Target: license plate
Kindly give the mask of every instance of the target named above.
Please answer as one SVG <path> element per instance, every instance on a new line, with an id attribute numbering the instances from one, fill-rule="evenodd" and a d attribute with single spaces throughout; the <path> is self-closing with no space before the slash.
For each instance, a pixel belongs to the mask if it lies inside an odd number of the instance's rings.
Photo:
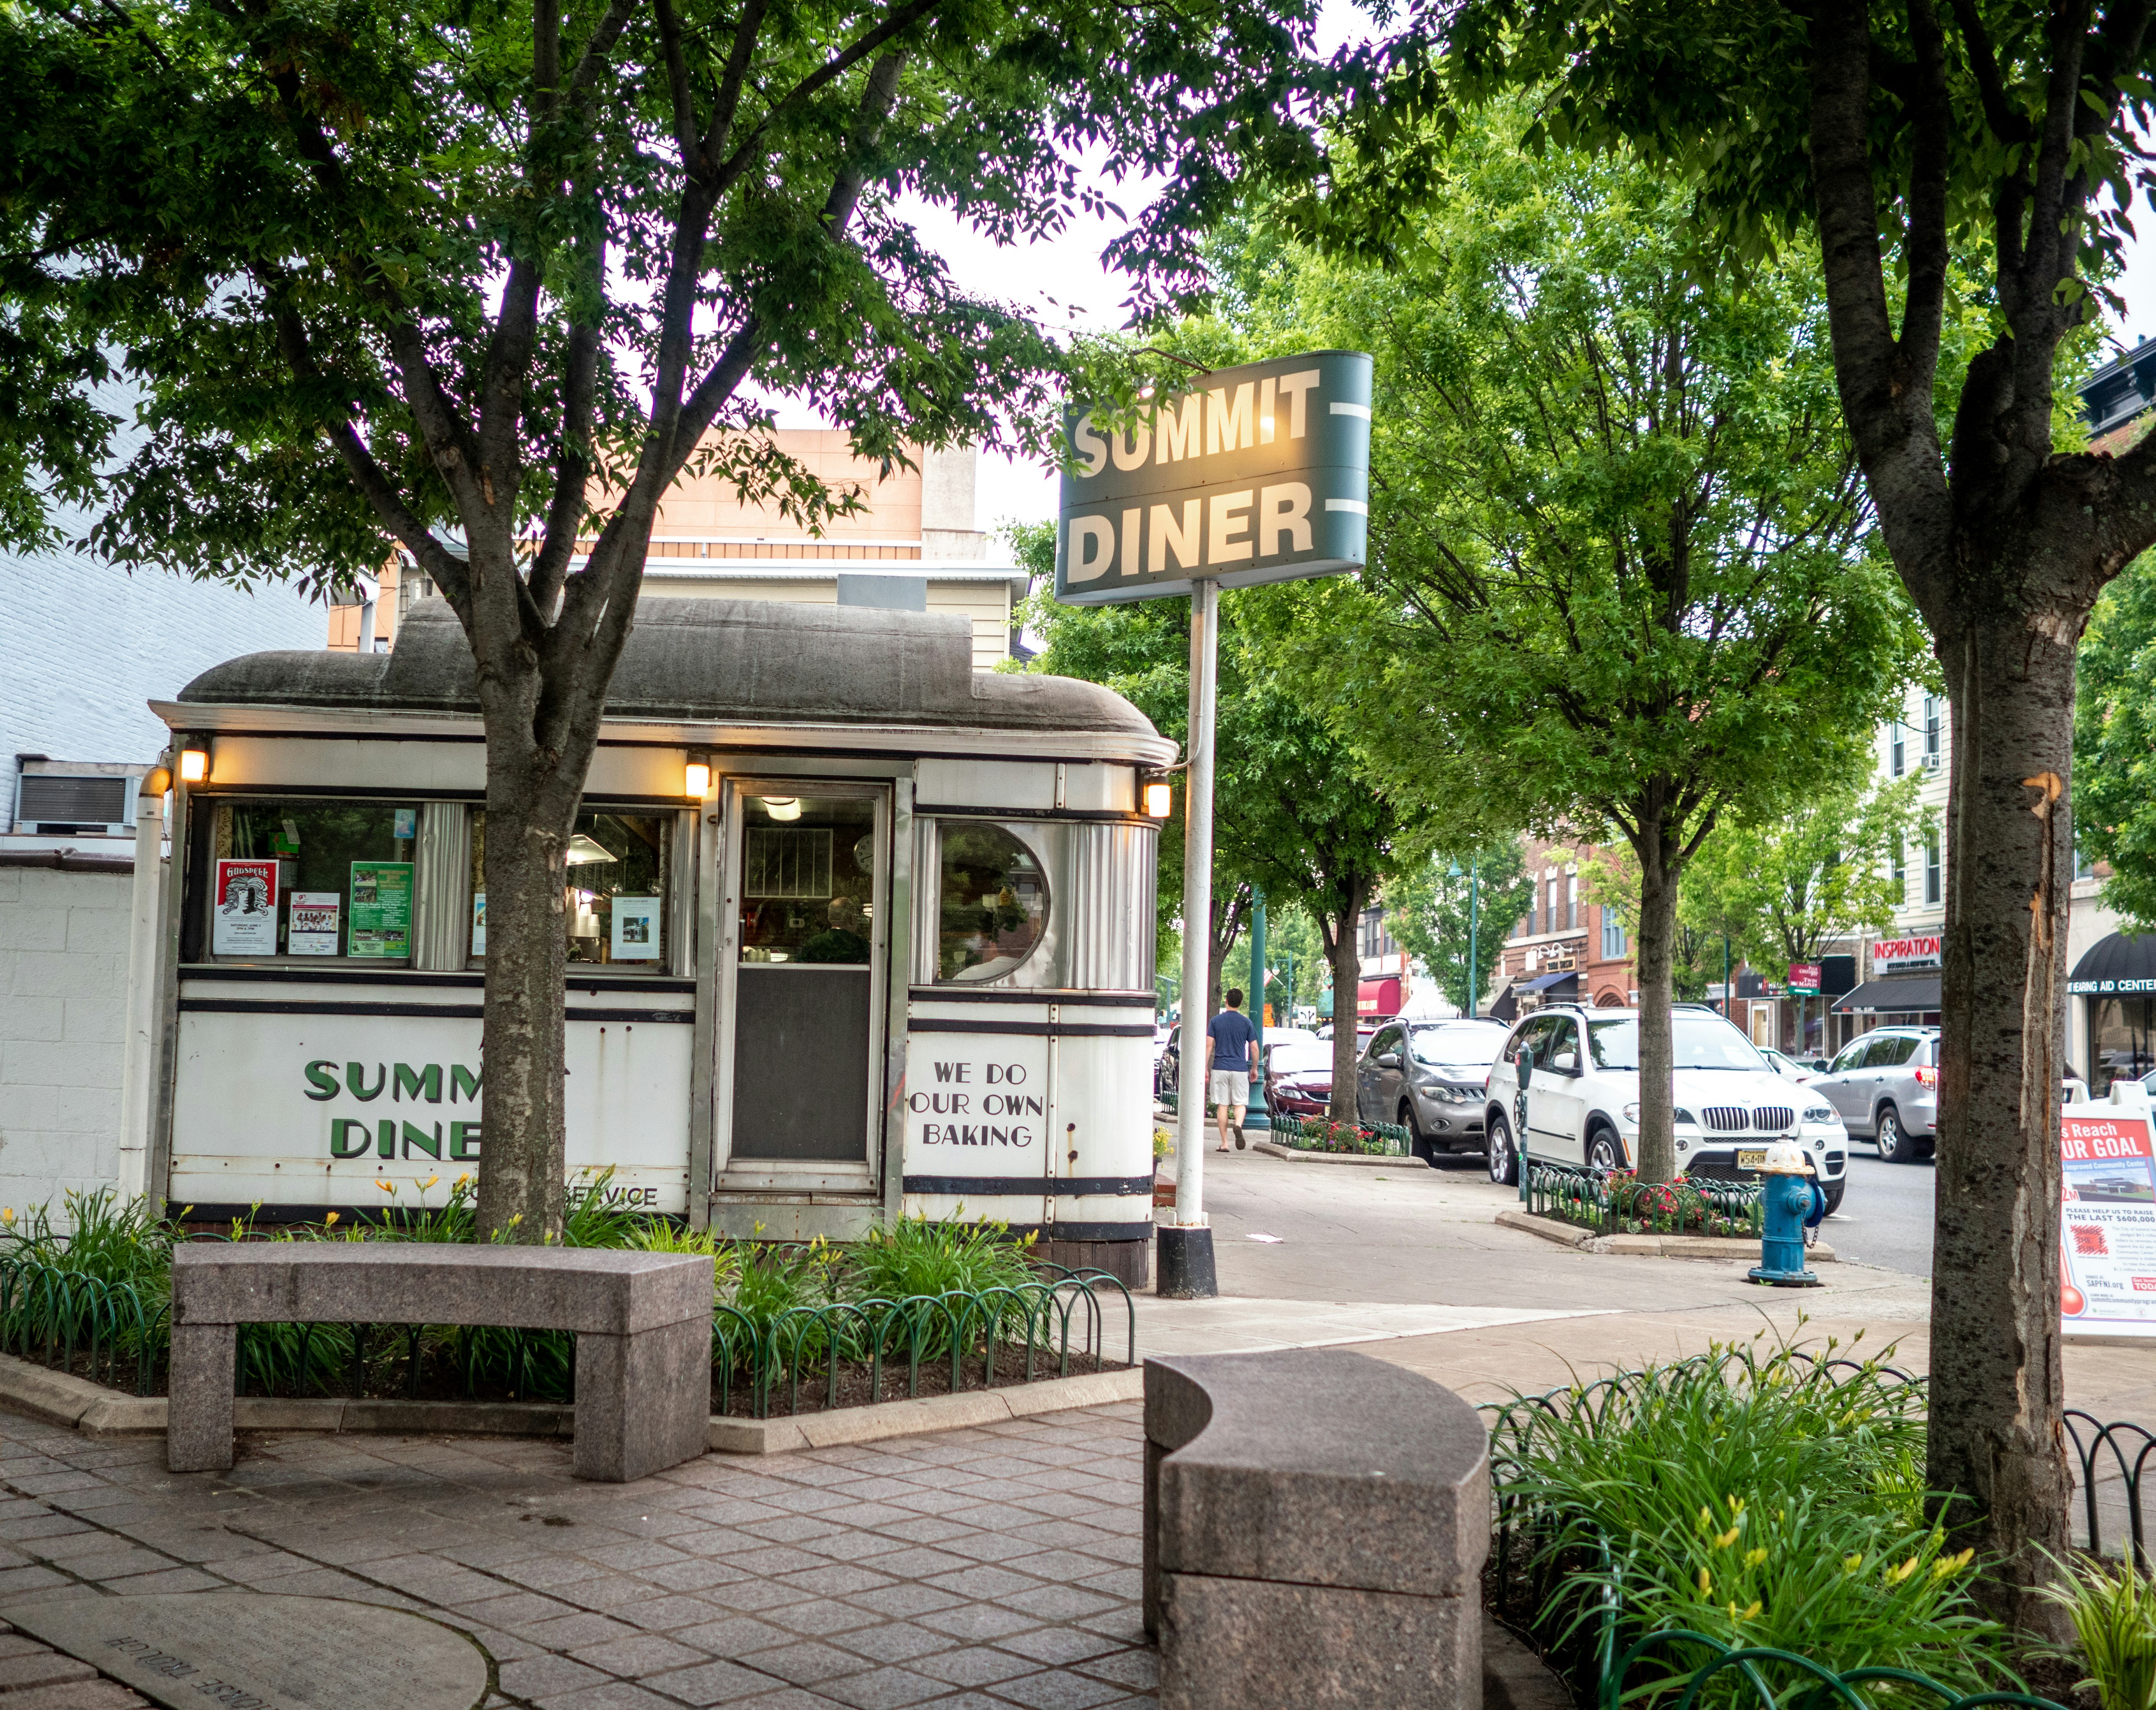
<path id="1" fill-rule="evenodd" d="M 1736 1156 L 1736 1164 L 1738 1168 L 1758 1170 L 1763 1168 L 1767 1153 L 1763 1149 L 1738 1150 Z"/>

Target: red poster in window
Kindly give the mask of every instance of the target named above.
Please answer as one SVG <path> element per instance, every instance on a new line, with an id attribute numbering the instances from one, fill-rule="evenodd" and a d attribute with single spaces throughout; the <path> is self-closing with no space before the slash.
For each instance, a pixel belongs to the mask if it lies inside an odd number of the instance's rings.
<path id="1" fill-rule="evenodd" d="M 2102 1104 L 2066 1107 L 2062 1113 L 2061 1305 L 2063 1325 L 2067 1333 L 2156 1336 L 2156 1153 L 2148 1112 L 2129 1107 Z"/>
<path id="2" fill-rule="evenodd" d="M 277 953 L 278 871 L 276 860 L 228 860 L 216 861 L 213 941 L 213 953 L 219 955 L 274 956 Z"/>

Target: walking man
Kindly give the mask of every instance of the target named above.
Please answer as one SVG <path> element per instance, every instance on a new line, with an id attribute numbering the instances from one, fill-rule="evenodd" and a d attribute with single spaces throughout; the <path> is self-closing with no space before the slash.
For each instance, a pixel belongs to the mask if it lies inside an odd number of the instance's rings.
<path id="1" fill-rule="evenodd" d="M 1210 1044 L 1210 1095 L 1217 1113 L 1219 1137 L 1219 1151 L 1228 1152 L 1231 1128 L 1236 1150 L 1245 1147 L 1243 1123 L 1249 1099 L 1251 1075 L 1257 1071 L 1257 1030 L 1240 1010 L 1244 994 L 1237 988 L 1225 993 L 1226 1009 L 1214 1017 L 1206 1032 Z"/>

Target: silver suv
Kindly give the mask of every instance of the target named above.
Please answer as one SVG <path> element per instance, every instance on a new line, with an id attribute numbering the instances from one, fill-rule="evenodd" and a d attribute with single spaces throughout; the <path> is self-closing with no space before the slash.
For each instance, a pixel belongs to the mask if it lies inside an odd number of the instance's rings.
<path id="1" fill-rule="evenodd" d="M 1413 1155 L 1435 1168 L 1440 1153 L 1483 1152 L 1483 1108 L 1491 1068 L 1508 1035 L 1502 1024 L 1463 1019 L 1419 1022 L 1393 1021 L 1378 1027 L 1357 1063 L 1357 1109 L 1361 1122 L 1395 1122 L 1409 1129 Z"/>
<path id="2" fill-rule="evenodd" d="M 1940 1039 L 1938 1028 L 1888 1026 L 1866 1032 L 1846 1045 L 1806 1088 L 1833 1104 L 1853 1137 L 1872 1137 L 1881 1160 L 1904 1163 L 1932 1155 L 1935 1147 Z"/>

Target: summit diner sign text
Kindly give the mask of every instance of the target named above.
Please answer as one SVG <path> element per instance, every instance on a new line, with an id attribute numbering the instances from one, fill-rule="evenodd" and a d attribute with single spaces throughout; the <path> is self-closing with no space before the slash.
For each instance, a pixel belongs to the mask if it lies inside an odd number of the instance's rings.
<path id="1" fill-rule="evenodd" d="M 1360 568 L 1366 557 L 1373 361 L 1363 352 L 1326 351 L 1193 375 L 1189 390 L 1157 399 L 1137 418 L 1112 430 L 1091 410 L 1072 412 L 1065 428 L 1073 460 L 1063 475 L 1057 542 L 1057 598 L 1073 604 L 1106 603 L 1188 593 L 1201 578 L 1238 587 Z"/>

